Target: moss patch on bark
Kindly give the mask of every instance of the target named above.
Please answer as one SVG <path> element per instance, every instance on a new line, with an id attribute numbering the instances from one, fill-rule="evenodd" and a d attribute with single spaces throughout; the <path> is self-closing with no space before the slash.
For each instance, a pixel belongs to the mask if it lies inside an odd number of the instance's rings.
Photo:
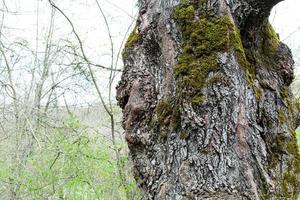
<path id="1" fill-rule="evenodd" d="M 125 60 L 128 55 L 129 50 L 130 50 L 136 43 L 137 45 L 141 38 L 141 35 L 137 33 L 137 26 L 135 26 L 135 28 L 133 30 L 130 34 L 125 44 L 124 48 L 122 52 L 122 56 Z"/>
<path id="2" fill-rule="evenodd" d="M 176 103 L 174 98 L 170 98 L 172 99 L 161 99 L 157 104 L 155 112 L 157 123 L 155 123 L 158 127 L 160 134 L 160 138 L 164 139 L 162 141 L 166 140 L 168 136 L 167 132 L 163 130 L 163 127 L 168 127 L 172 129 L 174 131 L 179 131 L 181 128 L 181 113 L 178 104 Z"/>
<path id="3" fill-rule="evenodd" d="M 242 43 L 239 29 L 234 25 L 231 19 L 227 16 L 211 16 L 204 13 L 200 16 L 196 16 L 196 12 L 199 6 L 203 4 L 204 2 L 195 3 L 193 0 L 192 3 L 182 3 L 175 9 L 174 18 L 181 28 L 183 40 L 182 48 L 182 52 L 178 59 L 178 63 L 174 69 L 174 74 L 176 79 L 180 80 L 180 90 L 189 91 L 189 94 L 181 93 L 179 94 L 189 95 L 191 98 L 192 105 L 200 105 L 205 102 L 205 98 L 202 93 L 202 89 L 208 85 L 207 79 L 210 73 L 218 71 L 219 67 L 217 60 L 217 53 L 224 52 L 234 51 L 240 67 L 244 69 L 250 87 L 252 87 L 258 100 L 262 99 L 263 91 L 254 84 L 255 76 L 255 67 L 247 61 L 246 54 Z"/>
<path id="4" fill-rule="evenodd" d="M 175 78 L 181 80 L 181 89 L 192 91 L 189 95 L 193 105 L 202 104 L 205 100 L 202 94 L 202 89 L 207 85 L 207 78 L 210 72 L 216 72 L 219 68 L 217 61 L 217 52 L 226 52 L 232 49 L 234 49 L 240 62 L 246 67 L 246 59 L 245 55 L 238 31 L 232 23 L 230 18 L 226 16 L 221 16 L 213 17 L 206 15 L 200 16 L 200 19 L 195 19 L 195 12 L 196 8 L 192 5 L 188 4 L 182 4 L 177 7 L 174 14 L 176 20 L 181 27 L 183 40 L 182 52 L 178 59 L 178 64 L 176 65 L 174 70 Z"/>
<path id="5" fill-rule="evenodd" d="M 296 132 L 292 130 L 292 137 L 287 143 L 286 149 L 289 154 L 290 155 L 294 157 L 289 161 L 286 172 L 283 175 L 283 179 L 281 187 L 285 198 L 294 200 L 298 200 L 297 199 L 300 192 L 300 179 L 299 181 L 300 173 L 300 161 L 299 150 L 296 142 Z"/>

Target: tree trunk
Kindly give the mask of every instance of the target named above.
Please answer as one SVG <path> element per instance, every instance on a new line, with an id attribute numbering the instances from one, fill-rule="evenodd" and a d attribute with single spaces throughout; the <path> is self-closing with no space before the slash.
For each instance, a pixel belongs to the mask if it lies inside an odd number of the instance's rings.
<path id="1" fill-rule="evenodd" d="M 290 199 L 297 199 L 299 195 L 300 160 L 295 135 L 295 130 L 300 122 L 298 116 L 300 105 L 294 98 L 289 87 L 293 79 L 293 60 L 289 48 L 281 42 L 268 21 L 270 10 L 281 0 L 144 0 L 140 0 L 139 15 L 136 28 L 128 39 L 123 55 L 125 66 L 121 81 L 117 88 L 117 99 L 123 110 L 125 135 L 130 149 L 130 154 L 134 167 L 134 175 L 146 199 Z"/>

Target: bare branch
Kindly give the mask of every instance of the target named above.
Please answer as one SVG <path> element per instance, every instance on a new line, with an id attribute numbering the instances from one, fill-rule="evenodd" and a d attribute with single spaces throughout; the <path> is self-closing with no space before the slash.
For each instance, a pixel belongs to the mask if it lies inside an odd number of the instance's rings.
<path id="1" fill-rule="evenodd" d="M 86 61 L 86 62 L 91 63 L 86 55 L 84 50 L 82 41 L 81 40 L 79 35 L 75 29 L 75 28 L 72 22 L 68 16 L 58 7 L 50 0 L 47 1 L 50 3 L 51 7 L 52 6 L 57 10 L 63 15 L 70 25 L 72 29 L 73 34 L 74 33 L 77 40 L 80 46 L 80 49 L 83 56 Z M 123 71 L 118 69 L 115 70 L 108 67 L 106 67 L 102 65 L 99 65 L 97 66 L 103 69 L 111 71 L 112 70 L 120 72 Z"/>

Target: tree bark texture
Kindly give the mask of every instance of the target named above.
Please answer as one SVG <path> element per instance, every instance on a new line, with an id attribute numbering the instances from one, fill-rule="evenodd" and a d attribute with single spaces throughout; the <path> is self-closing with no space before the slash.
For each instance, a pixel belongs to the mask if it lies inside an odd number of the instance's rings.
<path id="1" fill-rule="evenodd" d="M 298 199 L 300 187 L 299 181 L 300 161 L 295 136 L 295 130 L 299 123 L 299 105 L 293 96 L 289 87 L 293 79 L 293 59 L 289 48 L 281 42 L 268 21 L 270 10 L 281 0 L 139 0 L 139 16 L 136 28 L 130 36 L 123 52 L 125 66 L 122 78 L 117 88 L 117 99 L 123 111 L 123 124 L 134 167 L 134 175 L 146 199 L 172 200 L 191 199 Z"/>

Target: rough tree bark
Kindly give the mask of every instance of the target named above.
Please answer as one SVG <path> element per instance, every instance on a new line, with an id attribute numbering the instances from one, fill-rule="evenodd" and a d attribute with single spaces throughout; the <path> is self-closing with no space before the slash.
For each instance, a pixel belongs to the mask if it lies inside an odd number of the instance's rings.
<path id="1" fill-rule="evenodd" d="M 125 69 L 117 89 L 117 99 L 123 110 L 125 135 L 130 149 L 130 154 L 134 167 L 134 175 L 147 200 L 148 199 L 297 199 L 299 195 L 299 184 L 300 162 L 295 136 L 295 130 L 299 123 L 299 105 L 294 98 L 289 87 L 293 79 L 293 60 L 289 48 L 281 42 L 268 21 L 270 10 L 281 0 L 140 0 L 139 15 L 136 28 L 130 36 L 123 53 Z"/>

